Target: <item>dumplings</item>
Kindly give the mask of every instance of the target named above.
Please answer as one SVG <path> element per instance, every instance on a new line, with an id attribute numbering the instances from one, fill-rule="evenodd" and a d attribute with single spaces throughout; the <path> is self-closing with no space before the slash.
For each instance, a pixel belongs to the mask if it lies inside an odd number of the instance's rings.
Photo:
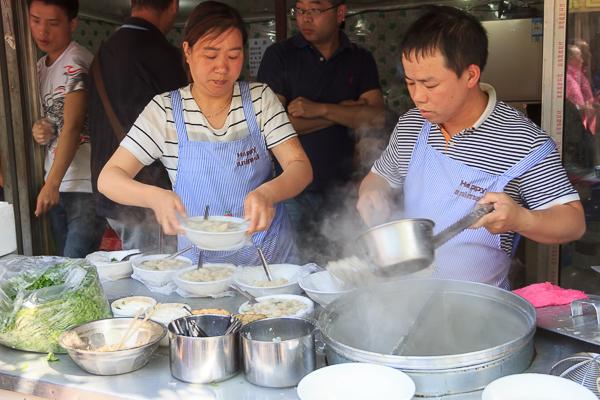
<path id="1" fill-rule="evenodd" d="M 187 222 L 187 226 L 192 229 L 200 231 L 209 232 L 230 232 L 239 231 L 244 228 L 242 224 L 231 221 L 222 221 L 212 220 L 191 220 Z"/>

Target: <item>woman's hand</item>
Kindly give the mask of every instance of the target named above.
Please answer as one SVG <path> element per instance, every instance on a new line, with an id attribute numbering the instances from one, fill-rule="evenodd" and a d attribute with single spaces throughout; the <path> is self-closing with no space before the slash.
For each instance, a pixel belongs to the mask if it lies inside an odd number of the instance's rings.
<path id="1" fill-rule="evenodd" d="M 158 222 L 162 227 L 165 234 L 170 235 L 175 235 L 183 232 L 178 219 L 178 215 L 185 218 L 187 215 L 183 203 L 177 194 L 172 191 L 156 187 L 152 187 L 153 191 L 149 196 L 148 204 L 153 211 Z"/>
<path id="2" fill-rule="evenodd" d="M 264 231 L 269 228 L 275 215 L 275 207 L 270 194 L 266 188 L 259 187 L 248 194 L 244 202 L 244 209 L 245 219 L 250 221 L 250 225 L 248 231 L 249 235 L 259 231 Z"/>

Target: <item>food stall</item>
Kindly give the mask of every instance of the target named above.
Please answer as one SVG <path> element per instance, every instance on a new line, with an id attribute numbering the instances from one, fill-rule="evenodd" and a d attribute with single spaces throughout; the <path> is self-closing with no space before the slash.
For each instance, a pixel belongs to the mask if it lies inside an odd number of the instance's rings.
<path id="1" fill-rule="evenodd" d="M 17 166 L 8 176 L 9 199 L 18 205 L 15 209 L 18 253 L 0 257 L 0 265 L 12 265 L 14 275 L 0 276 L 3 282 L 18 283 L 0 291 L 0 344 L 0 398 L 102 399 L 298 399 L 301 379 L 330 365 L 358 362 L 388 366 L 406 373 L 417 396 L 435 399 L 481 399 L 484 386 L 506 375 L 526 372 L 548 375 L 557 362 L 573 354 L 583 352 L 597 353 L 600 342 L 596 337 L 574 337 L 578 327 L 600 321 L 587 306 L 572 314 L 569 305 L 545 309 L 551 321 L 542 324 L 531 304 L 510 292 L 480 284 L 423 279 L 389 282 L 352 290 L 336 284 L 321 268 L 314 265 L 294 266 L 288 274 L 283 267 L 273 278 L 283 280 L 271 288 L 255 283 L 265 279 L 262 269 L 241 271 L 237 266 L 220 266 L 222 272 L 210 271 L 211 265 L 197 266 L 184 258 L 142 255 L 126 261 L 114 258 L 69 261 L 34 258 L 48 249 L 43 223 L 32 221 L 27 209 L 37 176 L 23 177 L 24 163 L 39 163 L 38 155 L 19 140 L 1 137 L 3 145 L 30 155 L 26 161 L 14 158 L 14 152 L 2 151 L 2 164 Z M 364 28 L 352 32 L 363 38 L 374 37 L 367 13 L 375 11 L 399 11 L 405 17 L 416 6 L 410 2 L 372 6 L 365 1 L 355 5 L 356 26 Z M 115 20 L 109 16 L 93 19 L 98 9 L 88 5 L 86 29 L 78 38 L 93 49 L 105 33 L 115 28 Z M 256 54 L 274 39 L 273 16 L 267 11 L 251 17 L 253 38 L 264 39 L 251 43 Z M 72 306 L 71 320 L 57 330 L 64 316 L 58 311 L 50 318 L 40 318 L 37 307 L 49 296 L 62 309 L 74 292 L 78 300 L 86 297 L 85 307 Z M 111 368 L 82 358 L 92 352 L 121 353 L 142 348 L 149 350 L 137 359 L 111 363 Z M 245 327 L 262 326 L 259 330 L 211 333 L 206 321 L 226 321 L 227 330 L 245 314 L 261 314 L 268 318 L 248 323 Z M 26 276 L 27 265 L 46 262 L 67 263 L 69 268 L 56 285 L 45 273 Z M 400 112 L 407 104 L 407 95 L 398 94 L 391 79 L 385 83 L 387 105 Z M 284 338 L 276 319 L 285 318 L 308 321 L 300 330 Z M 169 304 L 186 313 L 159 321 L 151 318 L 158 305 Z M 347 385 L 356 384 L 376 397 L 380 386 L 373 380 L 347 379 Z M 268 307 L 252 308 L 252 297 L 266 295 L 274 301 Z M 24 126 L 36 111 L 35 106 L 23 111 L 13 104 L 13 115 L 21 114 Z M 518 28 L 540 41 L 539 22 L 525 21 L 535 28 Z M 16 97 L 27 97 L 32 90 L 29 86 L 11 87 Z M 114 330 L 84 332 L 83 327 L 100 326 L 105 320 Z M 196 345 L 204 339 L 220 341 L 216 350 Z M 107 269 L 118 265 L 132 269 L 126 273 L 107 273 Z M 11 18 L 23 22 L 23 9 L 11 10 Z M 258 58 L 250 59 L 246 73 L 253 76 Z M 148 325 L 155 329 L 142 344 L 138 342 Z M 268 314 L 285 300 L 289 302 L 280 314 Z M 85 280 L 89 279 L 85 295 L 77 292 Z M 499 17 L 508 15 L 511 7 L 495 11 Z M 55 286 L 67 287 L 67 292 L 51 293 Z M 281 372 L 288 368 L 295 374 L 291 380 Z M 209 351 L 215 351 L 211 360 L 201 358 Z M 181 35 L 181 22 L 174 34 Z M 229 288 L 232 283 L 238 288 L 233 293 Z M 64 332 L 74 334 L 70 342 Z M 334 379 L 329 386 L 342 384 Z M 259 350 L 262 345 L 272 350 Z M 129 345 L 131 334 L 135 344 Z M 174 322 L 184 320 L 184 326 Z"/>

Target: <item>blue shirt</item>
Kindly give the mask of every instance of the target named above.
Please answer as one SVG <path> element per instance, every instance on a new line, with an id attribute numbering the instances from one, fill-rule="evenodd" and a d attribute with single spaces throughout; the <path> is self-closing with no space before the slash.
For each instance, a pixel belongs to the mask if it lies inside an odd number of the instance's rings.
<path id="1" fill-rule="evenodd" d="M 345 100 L 356 100 L 363 94 L 371 90 L 380 89 L 377 66 L 370 52 L 352 43 L 344 33 L 340 31 L 340 46 L 329 60 L 325 59 L 315 47 L 298 34 L 284 41 L 271 45 L 264 54 L 258 73 L 257 80 L 268 84 L 274 92 L 285 97 L 288 103 L 298 97 L 304 97 L 315 102 L 326 103 L 338 103 Z M 336 125 L 300 136 L 300 140 L 313 166 L 314 181 L 306 190 L 324 193 L 332 184 L 348 182 L 352 174 L 352 163 L 355 141 L 348 129 L 340 125 Z"/>

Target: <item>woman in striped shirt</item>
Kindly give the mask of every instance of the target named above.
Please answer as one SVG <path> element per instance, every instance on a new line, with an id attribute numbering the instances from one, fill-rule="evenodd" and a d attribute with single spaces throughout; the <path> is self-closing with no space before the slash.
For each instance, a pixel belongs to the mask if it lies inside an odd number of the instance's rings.
<path id="1" fill-rule="evenodd" d="M 409 29 L 403 41 L 402 63 L 409 92 L 416 107 L 401 117 L 386 149 L 360 185 L 357 207 L 363 219 L 370 225 L 382 222 L 391 214 L 393 189 L 403 190 L 405 217 L 429 218 L 435 222 L 435 231 L 439 232 L 466 214 L 478 204 L 491 203 L 495 209 L 473 226 L 437 249 L 434 264 L 434 277 L 479 281 L 508 288 L 508 271 L 519 234 L 544 244 L 562 243 L 578 239 L 586 231 L 583 210 L 577 193 L 568 180 L 553 142 L 548 135 L 517 111 L 497 100 L 492 86 L 480 84 L 480 76 L 487 59 L 487 35 L 482 25 L 475 17 L 451 7 L 438 6 L 417 20 Z"/>
<path id="2" fill-rule="evenodd" d="M 117 202 L 151 208 L 166 234 L 181 233 L 177 215 L 201 215 L 206 204 L 210 206 L 211 214 L 228 214 L 249 219 L 253 243 L 262 247 L 269 262 L 286 262 L 295 248 L 288 220 L 281 202 L 300 193 L 312 181 L 312 169 L 282 106 L 275 95 L 266 85 L 237 82 L 243 65 L 243 50 L 247 36 L 243 21 L 237 11 L 223 3 L 208 1 L 197 6 L 189 17 L 184 32 L 183 48 L 193 84 L 175 91 L 156 96 L 147 106 L 100 175 L 98 185 L 100 191 Z M 133 178 L 143 165 L 147 165 L 159 158 L 169 172 L 174 192 L 136 182 Z M 236 251 L 214 249 L 203 255 L 205 261 L 252 265 L 260 263 L 256 252 L 250 245 Z M 283 173 L 273 179 L 271 151 L 283 169 Z M 180 234 L 179 248 L 190 243 Z"/>

